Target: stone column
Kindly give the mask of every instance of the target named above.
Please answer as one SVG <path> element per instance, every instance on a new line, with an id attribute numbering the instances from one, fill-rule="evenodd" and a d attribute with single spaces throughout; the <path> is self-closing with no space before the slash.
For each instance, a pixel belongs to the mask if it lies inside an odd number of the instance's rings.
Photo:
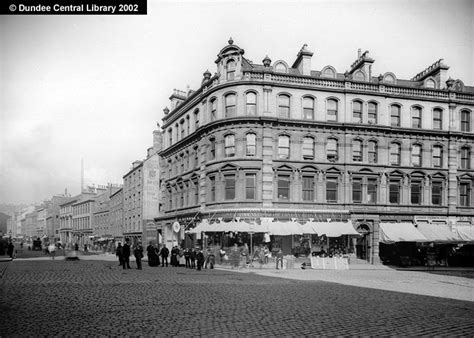
<path id="1" fill-rule="evenodd" d="M 271 207 L 273 204 L 273 184 L 274 180 L 273 163 L 273 142 L 274 144 L 273 135 L 273 131 L 270 124 L 265 124 L 262 131 L 262 188 L 262 202 L 264 207 Z"/>

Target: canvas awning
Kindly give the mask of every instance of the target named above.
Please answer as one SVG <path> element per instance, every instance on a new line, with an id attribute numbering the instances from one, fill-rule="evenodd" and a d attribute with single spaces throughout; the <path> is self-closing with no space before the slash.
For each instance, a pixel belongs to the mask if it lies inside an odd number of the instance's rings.
<path id="1" fill-rule="evenodd" d="M 301 226 L 298 222 L 292 221 L 286 222 L 278 221 L 275 221 L 271 222 L 262 222 L 262 226 L 266 227 L 267 228 L 270 235 L 288 236 L 289 235 L 301 235 L 303 234 L 303 230 Z"/>
<path id="2" fill-rule="evenodd" d="M 425 222 L 421 222 L 417 224 L 417 228 L 421 234 L 426 237 L 428 241 L 438 243 L 457 243 L 463 241 L 460 236 L 456 234 L 449 229 L 448 225 L 444 224 L 430 224 Z"/>
<path id="3" fill-rule="evenodd" d="M 306 229 L 309 225 L 313 228 L 314 232 L 320 236 L 324 235 L 327 237 L 339 237 L 343 235 L 360 235 L 354 228 L 351 221 L 346 222 L 308 222 L 305 226 Z"/>
<path id="4" fill-rule="evenodd" d="M 461 226 L 458 225 L 456 228 L 456 232 L 459 237 L 464 241 L 470 242 L 474 242 L 474 226 L 465 225 Z"/>
<path id="5" fill-rule="evenodd" d="M 225 222 L 216 222 L 210 223 L 205 219 L 199 223 L 197 227 L 186 232 L 189 233 L 212 232 L 251 232 L 255 233 L 260 232 L 268 232 L 267 228 L 264 224 L 260 225 L 254 222 L 237 221 Z"/>
<path id="6" fill-rule="evenodd" d="M 397 242 L 428 242 L 429 240 L 421 233 L 416 229 L 412 223 L 380 223 L 380 243 L 391 244 Z"/>

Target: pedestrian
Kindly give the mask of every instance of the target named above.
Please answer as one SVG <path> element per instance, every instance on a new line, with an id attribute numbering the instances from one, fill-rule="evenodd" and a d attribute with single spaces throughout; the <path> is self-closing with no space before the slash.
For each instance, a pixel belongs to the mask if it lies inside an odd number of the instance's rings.
<path id="1" fill-rule="evenodd" d="M 141 260 L 143 257 L 143 248 L 140 241 L 138 241 L 135 247 L 133 252 L 136 260 L 137 268 L 137 269 L 142 270 L 142 264 Z"/>
<path id="2" fill-rule="evenodd" d="M 191 269 L 195 269 L 196 268 L 196 264 L 195 261 L 196 263 L 197 254 L 195 249 L 193 248 L 190 254 Z"/>
<path id="3" fill-rule="evenodd" d="M 123 264 L 123 247 L 121 243 L 122 242 L 118 242 L 118 245 L 116 251 L 116 256 L 118 257 L 119 261 L 119 266 L 122 266 Z"/>
<path id="4" fill-rule="evenodd" d="M 9 257 L 13 259 L 14 247 L 14 246 L 11 240 L 8 242 L 7 249 L 7 254 Z"/>
<path id="5" fill-rule="evenodd" d="M 130 265 L 130 261 L 129 261 L 131 253 L 131 249 L 129 244 L 129 240 L 128 237 L 125 241 L 125 243 L 123 246 L 123 269 L 131 269 Z"/>
<path id="6" fill-rule="evenodd" d="M 54 243 L 50 243 L 47 249 L 48 249 L 49 254 L 51 257 L 53 261 L 55 259 L 55 255 L 56 247 Z"/>
<path id="7" fill-rule="evenodd" d="M 187 268 L 191 268 L 191 264 L 190 259 L 191 253 L 189 249 L 190 248 L 186 248 L 184 251 L 185 263 L 185 267 Z"/>
<path id="8" fill-rule="evenodd" d="M 276 269 L 279 269 L 279 262 L 281 266 L 281 269 L 283 269 L 283 258 L 284 256 L 282 251 L 281 248 L 280 248 L 276 255 Z"/>
<path id="9" fill-rule="evenodd" d="M 149 244 L 146 249 L 147 250 L 148 264 L 148 265 L 153 267 L 159 265 L 159 257 L 156 251 L 156 249 L 152 243 L 152 241 L 150 241 Z"/>
<path id="10" fill-rule="evenodd" d="M 75 243 L 74 246 L 74 250 L 77 251 L 79 250 L 79 246 L 78 243 Z"/>
<path id="11" fill-rule="evenodd" d="M 196 255 L 197 263 L 197 270 L 201 270 L 204 262 L 204 255 L 202 251 L 202 250 L 199 249 Z"/>
<path id="12" fill-rule="evenodd" d="M 226 251 L 221 247 L 219 251 L 220 264 L 223 264 L 224 258 L 226 254 Z"/>
<path id="13" fill-rule="evenodd" d="M 249 265 L 249 249 L 247 244 L 245 243 L 241 249 L 241 258 L 242 266 L 245 267 L 248 263 Z"/>
<path id="14" fill-rule="evenodd" d="M 178 266 L 178 258 L 177 258 L 179 253 L 179 249 L 175 246 L 174 246 L 171 251 L 171 260 L 170 262 L 171 266 L 176 267 Z"/>
<path id="15" fill-rule="evenodd" d="M 231 250 L 231 257 L 232 267 L 233 269 L 239 266 L 240 255 L 240 251 L 236 242 L 234 245 Z"/>
<path id="16" fill-rule="evenodd" d="M 210 269 L 214 269 L 215 261 L 215 257 L 214 253 L 211 248 L 208 248 L 207 250 L 207 254 L 205 267 L 207 270 L 207 266 L 209 263 Z"/>
<path id="17" fill-rule="evenodd" d="M 166 266 L 165 265 L 165 263 L 167 268 L 168 266 L 168 261 L 169 251 L 165 244 L 163 246 L 160 251 L 160 255 L 162 259 L 162 267 Z"/>

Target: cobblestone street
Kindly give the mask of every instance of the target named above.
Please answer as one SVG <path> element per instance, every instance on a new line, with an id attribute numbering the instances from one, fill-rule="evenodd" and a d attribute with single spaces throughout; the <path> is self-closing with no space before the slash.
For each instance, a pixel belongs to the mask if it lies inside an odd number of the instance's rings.
<path id="1" fill-rule="evenodd" d="M 272 336 L 337 335 L 471 335 L 474 330 L 474 302 L 365 288 L 322 281 L 305 281 L 264 276 L 253 273 L 241 273 L 228 270 L 210 270 L 198 271 L 181 268 L 151 268 L 144 263 L 143 270 L 122 270 L 116 261 L 87 260 L 71 261 L 57 260 L 16 260 L 10 267 L 1 282 L 0 336 L 68 336 L 73 335 L 144 336 Z"/>

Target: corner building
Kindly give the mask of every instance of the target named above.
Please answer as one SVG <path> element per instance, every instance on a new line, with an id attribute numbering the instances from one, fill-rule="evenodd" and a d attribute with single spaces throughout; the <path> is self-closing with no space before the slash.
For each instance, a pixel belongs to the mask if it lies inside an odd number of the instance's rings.
<path id="1" fill-rule="evenodd" d="M 184 228 L 188 229 L 200 220 L 230 220 L 239 218 L 251 221 L 266 217 L 282 220 L 352 221 L 353 226 L 362 235 L 352 243 L 358 247 L 357 257 L 376 263 L 380 260 L 380 225 L 384 223 L 442 224 L 454 231 L 457 226 L 472 226 L 474 211 L 472 199 L 472 187 L 474 178 L 473 143 L 474 88 L 447 77 L 448 66 L 440 59 L 409 80 L 398 79 L 391 71 L 377 76 L 372 73 L 374 61 L 367 52 L 360 52 L 348 71 L 340 73 L 330 64 L 317 71 L 310 68 L 315 54 L 304 44 L 292 65 L 280 59 L 273 62 L 267 55 L 259 66 L 244 57 L 244 50 L 230 41 L 219 53 L 216 61 L 217 71 L 213 77 L 208 70 L 204 74 L 199 90 L 186 92 L 175 90 L 171 97 L 171 109 L 164 108 L 163 131 L 163 149 L 160 153 L 161 161 L 162 216 L 155 219 L 160 230 L 176 241 L 185 239 Z M 177 221 L 182 225 L 181 232 L 175 233 L 172 226 Z"/>

